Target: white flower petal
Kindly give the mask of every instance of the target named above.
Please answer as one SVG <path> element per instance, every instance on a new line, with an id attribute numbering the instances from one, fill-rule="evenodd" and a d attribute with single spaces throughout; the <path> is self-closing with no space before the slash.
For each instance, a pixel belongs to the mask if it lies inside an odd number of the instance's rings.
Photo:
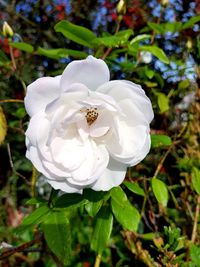
<path id="1" fill-rule="evenodd" d="M 60 87 L 60 80 L 61 76 L 57 76 L 53 78 L 51 77 L 46 77 L 40 78 L 38 79 L 27 87 L 27 91 L 26 95 L 24 99 L 24 102 L 27 113 L 31 116 L 32 116 L 46 107 L 46 105 L 55 99 L 59 96 L 61 92 Z"/>
<path id="2" fill-rule="evenodd" d="M 100 175 L 105 169 L 107 167 L 109 160 L 109 156 L 108 151 L 104 148 L 106 147 L 101 145 L 97 146 L 94 141 L 89 141 L 86 147 L 85 161 L 81 164 L 79 168 L 72 172 L 72 178 L 69 178 L 68 181 L 73 184 L 81 185 L 85 185 L 86 186 L 92 184 Z"/>
<path id="3" fill-rule="evenodd" d="M 129 126 L 123 121 L 119 121 L 118 124 L 118 133 L 120 138 L 119 138 L 114 135 L 110 135 L 106 142 L 107 143 L 107 147 L 112 157 L 119 161 L 133 166 L 133 165 L 137 164 L 137 154 L 143 151 L 144 146 L 148 136 L 149 136 L 149 128 L 140 125 L 135 127 Z M 143 153 L 141 156 L 142 160 L 143 158 Z M 146 150 L 145 149 L 144 154 L 146 154 Z M 149 141 L 149 146 L 150 144 L 150 139 Z"/>
<path id="4" fill-rule="evenodd" d="M 121 184 L 123 181 L 125 177 L 126 173 L 127 165 L 119 162 L 111 158 L 108 166 L 96 182 L 96 183 L 93 184 L 91 188 L 94 190 L 99 191 L 107 191 L 114 187 L 115 187 Z"/>
<path id="5" fill-rule="evenodd" d="M 47 181 L 54 189 L 64 191 L 62 192 L 71 193 L 78 193 L 82 194 L 83 188 L 83 187 L 75 185 L 71 185 L 65 180 L 64 182 L 55 180 L 52 180 L 46 179 Z"/>
<path id="6" fill-rule="evenodd" d="M 145 115 L 146 119 L 149 123 L 151 122 L 154 116 L 151 103 L 149 99 L 145 94 L 143 89 L 138 85 L 128 81 L 111 81 L 105 84 L 104 84 L 97 89 L 97 91 L 102 93 L 107 94 L 115 99 L 116 102 L 119 102 L 124 99 L 130 99 L 133 103 L 133 105 L 136 105 L 139 110 Z"/>
<path id="7" fill-rule="evenodd" d="M 112 125 L 112 117 L 110 113 L 106 110 L 100 112 L 95 122 L 90 125 L 89 130 L 89 135 L 92 137 L 100 137 L 108 133 L 109 130 Z"/>
<path id="8" fill-rule="evenodd" d="M 81 83 L 88 87 L 91 90 L 96 90 L 97 88 L 98 87 L 104 83 L 108 82 L 110 77 L 109 70 L 106 64 L 103 60 L 94 58 L 95 57 L 89 56 L 88 56 L 86 60 L 77 60 L 72 62 L 67 66 L 62 75 L 61 81 L 61 85 L 62 91 L 66 91 L 69 86 L 74 83 Z"/>

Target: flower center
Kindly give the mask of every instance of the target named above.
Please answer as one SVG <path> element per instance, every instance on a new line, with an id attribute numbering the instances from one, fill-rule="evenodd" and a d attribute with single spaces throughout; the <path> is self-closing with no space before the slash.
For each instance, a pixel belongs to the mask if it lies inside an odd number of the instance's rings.
<path id="1" fill-rule="evenodd" d="M 97 108 L 88 108 L 84 111 L 86 112 L 85 117 L 89 126 L 96 121 L 96 118 L 97 120 L 99 113 L 98 115 Z"/>

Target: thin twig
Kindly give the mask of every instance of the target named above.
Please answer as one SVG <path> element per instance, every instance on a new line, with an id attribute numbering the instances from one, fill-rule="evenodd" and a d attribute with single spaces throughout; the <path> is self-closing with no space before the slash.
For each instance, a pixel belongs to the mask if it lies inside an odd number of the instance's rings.
<path id="1" fill-rule="evenodd" d="M 27 249 L 33 245 L 37 243 L 39 243 L 43 236 L 42 233 L 37 233 L 36 238 L 32 240 L 17 247 L 14 247 L 6 249 L 6 251 L 2 252 L 0 256 L 0 260 L 1 260 L 5 259 L 18 252 L 22 252 Z"/>
<path id="2" fill-rule="evenodd" d="M 35 197 L 36 195 L 36 185 L 37 171 L 35 167 L 33 166 L 32 170 L 31 185 L 31 189 L 32 197 Z"/>
<path id="3" fill-rule="evenodd" d="M 178 141 L 174 141 L 169 147 L 164 155 L 161 159 L 158 164 L 155 172 L 153 176 L 153 177 L 157 177 L 157 176 L 159 173 L 162 167 L 164 162 L 171 151 L 171 150 L 173 147 L 175 145 L 179 143 L 180 143 L 179 139 Z"/>
<path id="4" fill-rule="evenodd" d="M 13 163 L 11 151 L 9 142 L 8 144 L 7 142 L 7 149 L 9 160 L 10 166 L 14 173 L 20 177 L 29 185 L 30 185 L 30 183 L 25 176 L 24 176 L 17 171 L 16 171 L 15 167 Z"/>
<path id="5" fill-rule="evenodd" d="M 15 60 L 13 52 L 13 50 L 12 46 L 9 45 L 10 56 L 11 58 L 13 69 L 15 71 L 17 69 Z"/>
<path id="6" fill-rule="evenodd" d="M 19 99 L 7 99 L 3 100 L 0 100 L 0 103 L 24 103 L 24 101 Z"/>
<path id="7" fill-rule="evenodd" d="M 195 210 L 195 214 L 193 227 L 191 241 L 193 244 L 195 241 L 197 232 L 197 228 L 199 216 L 200 210 L 200 196 L 198 196 L 197 201 L 196 209 Z"/>
<path id="8" fill-rule="evenodd" d="M 111 47 L 107 49 L 101 58 L 102 60 L 106 60 L 104 59 L 111 53 L 112 49 Z M 117 26 L 114 34 L 118 33 L 118 32 L 120 28 L 120 23 L 118 20 L 117 25 Z"/>

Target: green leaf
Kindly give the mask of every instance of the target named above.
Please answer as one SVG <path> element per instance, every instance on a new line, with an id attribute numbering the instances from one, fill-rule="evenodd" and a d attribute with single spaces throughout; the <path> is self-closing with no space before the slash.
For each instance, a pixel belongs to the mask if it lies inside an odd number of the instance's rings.
<path id="1" fill-rule="evenodd" d="M 6 118 L 3 111 L 2 107 L 0 105 L 0 145 L 2 144 L 6 136 L 7 132 L 7 123 Z"/>
<path id="2" fill-rule="evenodd" d="M 182 27 L 182 24 L 179 22 L 171 22 L 158 24 L 156 23 L 148 22 L 148 26 L 156 32 L 154 33 L 161 34 L 165 34 L 166 32 L 170 32 L 174 33 L 180 31 Z"/>
<path id="3" fill-rule="evenodd" d="M 27 200 L 25 204 L 28 205 L 32 205 L 46 203 L 46 200 L 39 198 L 32 198 L 28 200 L 28 202 Z"/>
<path id="4" fill-rule="evenodd" d="M 200 194 L 200 170 L 195 167 L 193 167 L 192 172 L 192 183 L 193 187 L 199 196 Z"/>
<path id="5" fill-rule="evenodd" d="M 99 200 L 101 201 L 93 202 L 89 202 L 85 204 L 85 208 L 89 215 L 90 216 L 92 217 L 96 216 L 96 215 L 100 209 L 103 203 L 103 200 Z"/>
<path id="6" fill-rule="evenodd" d="M 96 37 L 96 36 L 93 32 L 86 28 L 81 26 L 78 26 L 67 21 L 63 20 L 56 24 L 55 27 L 54 26 L 56 32 L 60 32 L 61 33 L 67 38 L 75 42 L 84 46 L 92 48 L 93 47 L 92 42 Z"/>
<path id="7" fill-rule="evenodd" d="M 163 34 L 164 30 L 163 26 L 159 24 L 151 22 L 149 22 L 147 23 L 150 28 L 156 32 L 154 33 L 159 33 Z"/>
<path id="8" fill-rule="evenodd" d="M 86 58 L 87 56 L 88 55 L 84 52 L 68 49 L 64 49 L 60 48 L 56 49 L 46 49 L 39 47 L 37 51 L 38 54 L 41 55 L 51 58 L 56 59 L 65 58 L 71 56 L 75 58 Z"/>
<path id="9" fill-rule="evenodd" d="M 48 245 L 48 246 L 63 263 L 66 264 L 69 262 L 69 258 L 71 257 L 71 234 L 70 225 L 68 217 L 68 212 L 66 212 L 62 210 L 61 212 L 57 212 L 53 211 L 49 213 L 44 222 L 42 225 L 42 228 L 44 232 L 45 239 Z"/>
<path id="10" fill-rule="evenodd" d="M 154 177 L 152 180 L 152 189 L 155 196 L 159 204 L 161 204 L 165 207 L 167 206 L 168 200 L 168 190 L 166 184 L 160 180 Z"/>
<path id="11" fill-rule="evenodd" d="M 85 190 L 84 188 L 83 194 L 83 198 L 84 198 L 91 202 L 96 202 L 102 200 L 108 196 L 109 196 L 109 192 L 99 191 L 98 192 L 88 188 L 86 188 Z"/>
<path id="12" fill-rule="evenodd" d="M 165 94 L 161 93 L 156 93 L 158 105 L 161 113 L 163 113 L 169 110 L 169 99 Z"/>
<path id="13" fill-rule="evenodd" d="M 121 42 L 120 38 L 119 38 L 115 36 L 109 36 L 107 37 L 107 36 L 105 37 L 97 38 L 92 42 L 96 45 L 105 45 L 103 46 L 114 48 L 119 46 Z"/>
<path id="14" fill-rule="evenodd" d="M 93 235 L 92 234 L 91 247 L 92 249 L 99 254 L 102 254 L 103 250 L 105 249 L 110 237 L 112 231 L 113 223 L 113 217 L 109 207 L 107 206 L 103 206 L 96 216 L 96 218 Z"/>
<path id="15" fill-rule="evenodd" d="M 150 69 L 146 68 L 148 69 L 145 69 L 145 75 L 150 79 L 152 79 L 154 75 L 154 71 Z"/>
<path id="16" fill-rule="evenodd" d="M 42 206 L 33 211 L 31 214 L 24 218 L 22 225 L 22 226 L 38 224 L 43 220 L 44 220 L 44 219 L 49 212 L 50 210 L 48 206 L 44 205 L 45 206 Z"/>
<path id="17" fill-rule="evenodd" d="M 138 35 L 133 38 L 130 42 L 130 45 L 135 45 L 133 44 L 138 43 L 144 40 L 152 38 L 151 37 L 151 35 L 147 34 L 140 34 L 142 35 Z"/>
<path id="18" fill-rule="evenodd" d="M 35 210 L 30 214 L 26 217 L 24 218 L 22 223 L 19 227 L 15 229 L 15 233 L 18 235 L 19 235 L 28 229 L 31 228 L 35 227 L 35 226 L 40 224 L 45 219 L 48 214 L 50 210 L 48 206 L 44 205 L 42 206 L 41 206 Z"/>
<path id="19" fill-rule="evenodd" d="M 128 200 L 126 195 L 123 190 L 119 187 L 116 187 L 111 190 L 111 204 L 113 213 L 116 219 L 124 228 L 129 230 L 131 231 L 135 231 L 137 230 L 140 219 L 140 215 L 137 209 L 131 205 L 131 204 Z"/>
<path id="20" fill-rule="evenodd" d="M 190 84 L 189 80 L 184 80 L 180 82 L 179 81 L 178 88 L 179 90 L 184 89 L 186 89 Z"/>
<path id="21" fill-rule="evenodd" d="M 138 195 L 144 196 L 145 194 L 143 189 L 136 183 L 125 181 L 124 184 L 129 190 Z"/>
<path id="22" fill-rule="evenodd" d="M 156 46 L 141 46 L 138 48 L 142 51 L 147 51 L 151 53 L 161 61 L 167 64 L 169 64 L 169 60 L 166 55 L 162 49 Z"/>
<path id="23" fill-rule="evenodd" d="M 166 135 L 163 135 L 151 134 L 151 147 L 154 148 L 165 146 L 170 146 L 172 143 L 172 141 L 170 137 Z"/>
<path id="24" fill-rule="evenodd" d="M 182 29 L 185 29 L 193 27 L 196 23 L 200 21 L 200 15 L 198 15 L 194 17 L 191 17 L 188 21 L 183 24 Z"/>
<path id="25" fill-rule="evenodd" d="M 131 29 L 126 29 L 128 30 L 123 30 L 116 33 L 115 36 L 119 38 L 120 38 L 121 42 L 121 44 L 125 44 L 127 42 L 131 35 L 133 35 L 133 30 Z"/>
<path id="26" fill-rule="evenodd" d="M 170 32 L 174 33 L 180 31 L 182 27 L 182 23 L 180 22 L 170 22 L 166 23 L 163 25 L 165 29 L 165 34 L 166 32 Z"/>
<path id="27" fill-rule="evenodd" d="M 12 45 L 11 46 L 25 52 L 32 53 L 34 50 L 33 46 L 29 44 L 22 42 L 12 42 L 8 44 Z"/>
<path id="28" fill-rule="evenodd" d="M 193 244 L 191 244 L 189 252 L 190 252 L 190 257 L 192 261 L 192 263 L 195 265 L 190 265 L 196 267 L 200 267 L 200 247 Z"/>
<path id="29" fill-rule="evenodd" d="M 87 201 L 87 200 L 83 198 L 83 195 L 74 193 L 67 193 L 63 195 L 58 198 L 55 202 L 54 207 L 59 208 L 64 208 L 68 207 L 75 206 L 77 207 L 82 205 L 86 203 Z"/>

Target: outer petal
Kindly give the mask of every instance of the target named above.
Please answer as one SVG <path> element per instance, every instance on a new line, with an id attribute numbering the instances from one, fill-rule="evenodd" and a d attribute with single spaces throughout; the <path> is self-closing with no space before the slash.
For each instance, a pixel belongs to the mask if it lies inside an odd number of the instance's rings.
<path id="1" fill-rule="evenodd" d="M 125 177 L 126 173 L 127 165 L 119 162 L 115 160 L 112 158 L 110 158 L 109 164 L 108 166 L 97 181 L 97 182 L 92 185 L 91 187 L 93 190 L 100 191 L 107 191 L 114 187 L 115 187 L 121 184 Z"/>
<path id="2" fill-rule="evenodd" d="M 81 194 L 83 190 L 83 187 L 74 185 L 70 185 L 70 184 L 66 182 L 68 181 L 61 182 L 63 181 L 49 180 L 47 178 L 47 181 L 53 188 L 57 190 L 61 190 L 68 193 L 79 193 Z"/>
<path id="3" fill-rule="evenodd" d="M 110 135 L 106 142 L 107 146 L 108 149 L 113 158 L 121 162 L 132 166 L 135 165 L 145 157 L 149 150 L 150 145 L 149 132 L 149 128 L 145 126 L 141 126 L 141 125 L 133 127 L 132 126 L 128 126 L 125 122 L 119 120 L 118 125 L 118 133 L 119 137 L 114 135 Z M 140 157 L 137 156 L 140 154 Z M 139 161 L 137 160 L 140 159 Z"/>
<path id="4" fill-rule="evenodd" d="M 141 87 L 141 86 L 128 81 L 111 81 L 99 87 L 97 91 L 102 93 L 107 94 L 112 97 L 117 101 L 115 102 L 119 102 L 125 99 L 130 99 L 135 106 L 145 115 L 146 120 L 147 120 L 149 124 L 152 120 L 154 116 L 151 103 L 149 99 L 145 94 L 144 90 Z"/>
<path id="5" fill-rule="evenodd" d="M 38 79 L 27 87 L 27 93 L 24 100 L 25 107 L 29 115 L 32 116 L 38 112 L 46 107 L 46 105 L 58 97 L 60 93 L 60 80 L 61 76 L 57 76 L 53 78 L 51 77 L 46 77 L 40 78 Z"/>
<path id="6" fill-rule="evenodd" d="M 109 70 L 106 64 L 103 60 L 94 58 L 93 56 L 88 56 L 87 59 L 74 61 L 69 64 L 68 65 L 64 71 L 62 75 L 61 81 L 61 85 L 62 91 L 66 91 L 67 87 L 74 83 L 81 83 L 85 85 L 91 90 L 95 90 L 101 85 L 109 81 L 110 76 L 109 71 Z"/>

